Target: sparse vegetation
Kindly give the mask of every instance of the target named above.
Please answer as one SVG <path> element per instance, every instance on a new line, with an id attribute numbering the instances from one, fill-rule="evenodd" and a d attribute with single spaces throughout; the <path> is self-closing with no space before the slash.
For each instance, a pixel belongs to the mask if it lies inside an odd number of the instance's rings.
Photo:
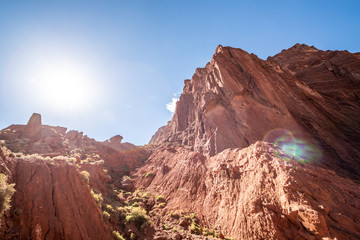
<path id="1" fill-rule="evenodd" d="M 145 178 L 151 178 L 155 176 L 156 175 L 151 172 L 148 172 L 145 176 Z"/>
<path id="2" fill-rule="evenodd" d="M 110 219 L 110 215 L 107 211 L 103 211 L 103 216 L 104 220 L 109 220 Z"/>
<path id="3" fill-rule="evenodd" d="M 86 183 L 89 184 L 90 173 L 84 170 L 85 171 L 82 171 L 80 172 L 81 176 Z"/>
<path id="4" fill-rule="evenodd" d="M 126 223 L 128 223 L 133 222 L 137 227 L 139 229 L 145 224 L 149 222 L 149 218 L 146 213 L 146 212 L 147 211 L 140 207 L 136 207 L 132 208 L 130 213 L 126 217 Z"/>
<path id="5" fill-rule="evenodd" d="M 103 202 L 103 198 L 101 193 L 96 194 L 92 188 L 91 190 L 91 194 L 94 199 L 99 205 L 100 207 L 102 203 Z"/>
<path id="6" fill-rule="evenodd" d="M 115 212 L 115 209 L 111 206 L 113 205 L 107 204 L 106 205 L 106 209 L 110 212 Z"/>
<path id="7" fill-rule="evenodd" d="M 166 204 L 164 201 L 163 203 L 159 203 L 158 206 L 160 208 L 165 208 Z"/>
<path id="8" fill-rule="evenodd" d="M 9 210 L 11 206 L 10 205 L 11 199 L 15 191 L 15 187 L 14 189 L 15 184 L 8 184 L 7 181 L 7 176 L 4 174 L 0 174 L 0 218 L 4 213 L 5 211 Z"/>
<path id="9" fill-rule="evenodd" d="M 130 240 L 134 240 L 137 239 L 137 235 L 135 233 L 131 233 L 130 236 Z"/>
<path id="10" fill-rule="evenodd" d="M 189 228 L 190 232 L 197 235 L 201 235 L 203 234 L 201 229 L 199 225 L 194 222 L 192 222 Z"/>
<path id="11" fill-rule="evenodd" d="M 123 238 L 122 235 L 117 231 L 113 231 L 112 234 L 115 240 L 125 240 L 124 236 Z"/>

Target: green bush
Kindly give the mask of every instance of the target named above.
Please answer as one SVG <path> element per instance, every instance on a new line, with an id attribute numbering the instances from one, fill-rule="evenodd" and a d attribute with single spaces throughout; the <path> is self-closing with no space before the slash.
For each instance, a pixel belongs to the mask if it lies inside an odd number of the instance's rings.
<path id="1" fill-rule="evenodd" d="M 0 174 L 0 218 L 4 213 L 5 211 L 9 210 L 11 206 L 10 205 L 11 199 L 15 191 L 15 187 L 14 189 L 15 184 L 8 184 L 7 181 L 7 176 L 3 174 Z"/>
<path id="2" fill-rule="evenodd" d="M 144 224 L 145 224 L 149 222 L 149 218 L 146 213 L 146 212 L 147 211 L 140 207 L 133 207 L 130 212 L 126 217 L 126 223 L 134 223 L 139 230 Z"/>
<path id="3" fill-rule="evenodd" d="M 113 231 L 112 234 L 114 238 L 114 239 L 119 240 L 125 240 L 125 238 L 121 236 L 119 232 L 117 231 Z"/>

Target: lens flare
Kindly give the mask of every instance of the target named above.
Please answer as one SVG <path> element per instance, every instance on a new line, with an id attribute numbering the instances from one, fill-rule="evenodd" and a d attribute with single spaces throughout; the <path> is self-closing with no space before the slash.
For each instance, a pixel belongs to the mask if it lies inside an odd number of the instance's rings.
<path id="1" fill-rule="evenodd" d="M 313 163 L 321 160 L 323 154 L 318 144 L 313 140 L 297 136 L 300 135 L 285 129 L 274 129 L 267 133 L 264 137 L 263 141 L 271 143 L 279 150 L 275 153 L 279 156 L 287 160 L 295 160 L 301 162 L 309 163 Z"/>

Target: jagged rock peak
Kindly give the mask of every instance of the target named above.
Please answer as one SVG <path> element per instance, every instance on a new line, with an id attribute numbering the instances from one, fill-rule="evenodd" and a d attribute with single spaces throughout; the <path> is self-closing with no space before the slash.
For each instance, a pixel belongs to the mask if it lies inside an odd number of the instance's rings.
<path id="1" fill-rule="evenodd" d="M 308 46 L 310 45 L 297 43 L 292 47 L 289 49 L 310 49 L 319 50 L 313 46 Z"/>
<path id="2" fill-rule="evenodd" d="M 215 51 L 215 54 L 222 52 L 224 47 L 222 45 L 218 45 Z"/>
<path id="3" fill-rule="evenodd" d="M 40 137 L 41 132 L 42 128 L 42 126 L 41 115 L 37 113 L 33 113 L 28 122 L 26 128 L 27 135 L 31 138 L 36 138 Z"/>
<path id="4" fill-rule="evenodd" d="M 111 143 L 121 143 L 121 142 L 123 138 L 123 137 L 119 135 L 116 135 L 110 138 L 110 140 Z"/>
<path id="5" fill-rule="evenodd" d="M 31 127 L 35 127 L 40 126 L 42 125 L 41 116 L 39 113 L 33 113 L 29 120 L 27 124 L 27 126 Z"/>

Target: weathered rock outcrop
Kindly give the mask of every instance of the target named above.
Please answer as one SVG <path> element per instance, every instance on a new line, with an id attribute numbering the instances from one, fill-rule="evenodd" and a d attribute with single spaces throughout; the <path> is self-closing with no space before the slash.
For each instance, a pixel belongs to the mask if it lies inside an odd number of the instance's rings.
<path id="1" fill-rule="evenodd" d="M 90 138 L 82 133 L 74 130 L 67 131 L 67 128 L 44 125 L 41 125 L 41 115 L 34 113 L 31 117 L 27 125 L 12 125 L 0 131 L 0 140 L 5 140 L 5 146 L 15 153 L 20 152 L 26 154 L 38 154 L 45 157 L 64 156 L 69 156 L 74 157 L 78 160 L 85 160 L 90 157 L 96 160 L 104 160 L 105 164 L 111 167 L 111 171 L 122 174 L 124 173 L 128 174 L 129 172 L 142 164 L 149 154 L 148 150 L 142 147 L 136 146 L 130 143 L 121 143 L 122 137 L 119 135 L 113 137 L 109 140 L 104 142 L 99 142 L 92 138 Z"/>
<path id="2" fill-rule="evenodd" d="M 270 132 L 280 128 L 291 133 L 293 138 L 316 147 L 324 156 L 317 159 L 317 163 L 331 168 L 344 175 L 359 179 L 360 169 L 360 61 L 355 55 L 345 51 L 321 51 L 316 48 L 298 44 L 265 61 L 240 49 L 219 46 L 210 62 L 203 68 L 197 69 L 191 80 L 185 80 L 185 86 L 178 102 L 172 121 L 165 127 L 161 128 L 149 143 L 156 144 L 167 142 L 175 142 L 190 146 L 195 151 L 200 152 L 208 156 L 212 156 L 228 148 L 238 147 L 242 148 L 265 138 Z"/>
<path id="3" fill-rule="evenodd" d="M 33 139 L 36 138 L 40 138 L 41 130 L 42 130 L 42 126 L 41 115 L 37 113 L 34 113 L 29 120 L 27 124 L 26 130 L 27 130 L 26 132 L 29 137 Z"/>
<path id="4" fill-rule="evenodd" d="M 195 212 L 205 224 L 210 227 L 219 229 L 223 234 L 239 239 L 360 239 L 360 190 L 359 185 L 348 179 L 341 177 L 334 172 L 305 162 L 304 159 L 291 159 L 285 152 L 269 143 L 257 142 L 256 144 L 244 149 L 228 149 L 214 156 L 209 158 L 180 146 L 168 145 L 163 145 L 156 150 L 148 160 L 146 165 L 138 171 L 138 187 L 166 196 L 168 209 L 182 209 Z M 151 172 L 154 177 L 150 182 L 143 174 Z"/>
<path id="5" fill-rule="evenodd" d="M 11 212 L 6 215 L 1 222 L 0 239 L 112 239 L 108 228 L 103 221 L 101 211 L 91 195 L 89 188 L 80 175 L 73 164 L 67 162 L 62 160 L 54 161 L 47 161 L 38 156 L 34 155 L 30 157 L 19 158 L 12 156 L 1 156 L 1 172 L 9 176 L 11 181 L 15 183 L 16 192 L 13 198 Z"/>
<path id="6" fill-rule="evenodd" d="M 115 195 L 113 186 L 121 187 L 121 177 L 142 164 L 149 154 L 147 149 L 130 144 L 121 143 L 121 136 L 116 136 L 107 142 L 98 142 L 77 131 L 66 131 L 66 128 L 42 125 L 40 114 L 33 114 L 27 125 L 12 125 L 0 131 L 0 143 L 11 150 L 6 150 L 8 156 L 0 150 L 0 172 L 7 175 L 11 183 L 15 183 L 16 192 L 13 198 L 11 211 L 1 220 L 0 239 L 114 239 L 111 235 L 112 228 L 108 222 L 104 222 L 101 209 L 99 205 L 103 208 L 102 202 L 109 204 L 109 199 Z"/>

